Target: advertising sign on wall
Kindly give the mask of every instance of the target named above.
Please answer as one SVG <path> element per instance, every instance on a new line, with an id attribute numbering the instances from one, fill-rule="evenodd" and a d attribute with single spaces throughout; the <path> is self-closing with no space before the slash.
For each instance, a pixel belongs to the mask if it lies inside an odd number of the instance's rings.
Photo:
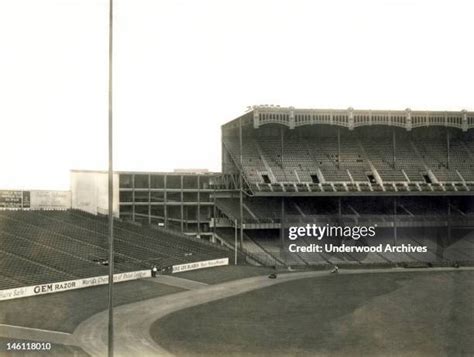
<path id="1" fill-rule="evenodd" d="M 219 259 L 211 260 L 189 263 L 172 266 L 172 272 L 174 273 L 186 271 L 206 268 L 218 266 L 228 265 L 229 263 L 229 259 L 227 258 L 223 258 Z"/>
<path id="2" fill-rule="evenodd" d="M 77 289 L 93 286 L 108 284 L 108 275 L 100 276 L 60 282 L 50 283 L 4 290 L 0 290 L 0 301 L 32 296 L 54 293 Z M 151 270 L 142 270 L 140 271 L 136 271 L 124 273 L 114 274 L 114 283 L 151 277 Z"/>

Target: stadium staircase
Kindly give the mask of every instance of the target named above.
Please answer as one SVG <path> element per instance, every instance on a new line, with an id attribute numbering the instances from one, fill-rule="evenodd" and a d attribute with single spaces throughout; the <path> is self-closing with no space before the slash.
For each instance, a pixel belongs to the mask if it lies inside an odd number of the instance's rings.
<path id="1" fill-rule="evenodd" d="M 263 250 L 257 245 L 248 239 L 247 240 L 244 234 L 244 244 L 243 249 L 237 248 L 238 252 L 238 260 L 241 261 L 243 259 L 251 264 L 258 265 L 267 266 L 271 266 L 276 265 L 275 258 Z M 220 228 L 216 230 L 216 238 L 219 240 L 230 249 L 235 250 L 235 228 Z"/>

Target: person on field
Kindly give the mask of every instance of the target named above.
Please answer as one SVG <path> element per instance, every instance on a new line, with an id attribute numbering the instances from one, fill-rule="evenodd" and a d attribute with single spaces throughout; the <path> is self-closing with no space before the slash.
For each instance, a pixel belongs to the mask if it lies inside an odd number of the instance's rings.
<path id="1" fill-rule="evenodd" d="M 277 266 L 275 265 L 274 264 L 273 269 L 275 272 L 270 274 L 268 277 L 271 279 L 276 279 L 277 277 Z"/>
<path id="2" fill-rule="evenodd" d="M 337 273 L 338 273 L 339 268 L 338 267 L 336 264 L 333 269 L 331 271 L 332 274 Z"/>
<path id="3" fill-rule="evenodd" d="M 152 277 L 156 277 L 157 273 L 158 270 L 156 265 L 154 265 L 151 270 L 151 273 Z"/>

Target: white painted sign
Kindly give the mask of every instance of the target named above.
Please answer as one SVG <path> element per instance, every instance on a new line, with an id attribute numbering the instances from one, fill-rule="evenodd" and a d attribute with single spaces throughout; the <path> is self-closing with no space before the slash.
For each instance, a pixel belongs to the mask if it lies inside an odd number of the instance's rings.
<path id="1" fill-rule="evenodd" d="M 108 275 L 100 276 L 75 280 L 52 283 L 17 288 L 4 290 L 0 290 L 0 301 L 14 299 L 24 297 L 40 295 L 78 289 L 93 286 L 108 284 Z M 151 277 L 151 270 L 143 270 L 124 273 L 114 274 L 114 283 Z"/>
<path id="2" fill-rule="evenodd" d="M 228 265 L 229 263 L 229 259 L 227 258 L 223 258 L 219 259 L 204 261 L 175 265 L 172 268 L 172 273 L 174 273 L 193 270 L 206 268 L 218 266 Z"/>

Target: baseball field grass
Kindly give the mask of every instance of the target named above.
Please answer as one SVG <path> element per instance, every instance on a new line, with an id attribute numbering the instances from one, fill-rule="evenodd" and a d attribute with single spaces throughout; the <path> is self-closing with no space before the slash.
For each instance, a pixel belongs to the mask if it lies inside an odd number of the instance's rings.
<path id="1" fill-rule="evenodd" d="M 155 322 L 151 328 L 151 334 L 157 343 L 177 356 L 383 356 L 457 356 L 474 355 L 474 278 L 474 271 L 435 272 L 413 272 L 400 273 L 343 275 L 337 274 L 288 282 L 175 312 Z"/>

